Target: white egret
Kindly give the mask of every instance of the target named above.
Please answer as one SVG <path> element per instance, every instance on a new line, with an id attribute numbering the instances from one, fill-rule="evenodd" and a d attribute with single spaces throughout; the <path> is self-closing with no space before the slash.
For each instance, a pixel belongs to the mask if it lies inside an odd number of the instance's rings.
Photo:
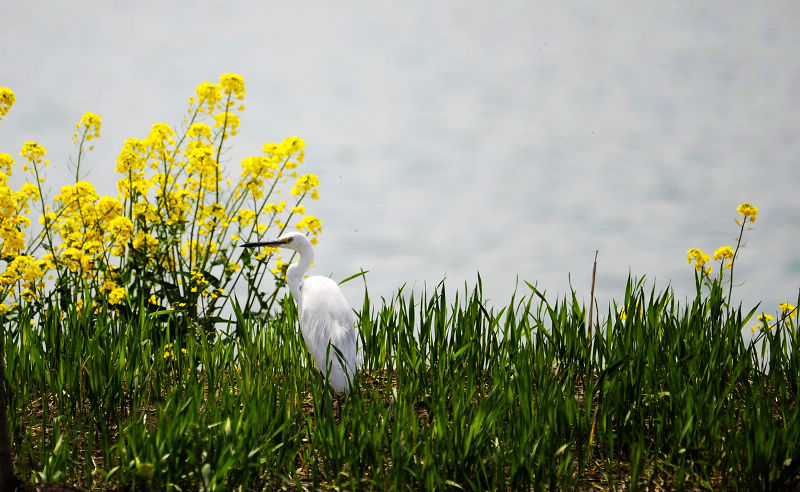
<path id="1" fill-rule="evenodd" d="M 297 305 L 299 322 L 303 338 L 318 370 L 324 375 L 328 374 L 328 383 L 337 393 L 348 393 L 356 371 L 360 365 L 356 348 L 357 340 L 354 314 L 339 286 L 330 278 L 319 276 L 303 277 L 315 258 L 312 246 L 306 236 L 298 232 L 290 232 L 273 241 L 243 243 L 242 247 L 257 247 L 264 246 L 285 248 L 296 251 L 300 256 L 299 261 L 290 265 L 286 273 L 287 284 Z"/>

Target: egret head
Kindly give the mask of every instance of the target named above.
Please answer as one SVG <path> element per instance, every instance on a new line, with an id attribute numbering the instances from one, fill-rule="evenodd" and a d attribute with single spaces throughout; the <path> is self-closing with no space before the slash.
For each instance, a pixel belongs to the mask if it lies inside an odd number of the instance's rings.
<path id="1" fill-rule="evenodd" d="M 289 232 L 275 240 L 267 241 L 251 242 L 243 244 L 242 247 L 264 247 L 264 246 L 285 248 L 300 252 L 312 249 L 311 248 L 311 243 L 305 235 L 299 232 Z"/>

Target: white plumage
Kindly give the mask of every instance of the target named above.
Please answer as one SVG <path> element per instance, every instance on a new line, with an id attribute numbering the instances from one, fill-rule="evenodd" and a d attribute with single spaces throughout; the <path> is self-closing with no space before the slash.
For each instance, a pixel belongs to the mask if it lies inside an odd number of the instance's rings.
<path id="1" fill-rule="evenodd" d="M 299 252 L 300 260 L 290 265 L 287 271 L 287 283 L 298 308 L 299 323 L 304 340 L 318 370 L 325 376 L 329 366 L 328 382 L 337 393 L 348 393 L 356 371 L 360 366 L 355 327 L 355 317 L 339 286 L 330 278 L 319 276 L 303 277 L 314 260 L 313 248 L 309 240 L 301 233 L 291 232 L 274 241 L 247 243 L 242 246 L 266 246 L 286 248 Z M 342 353 L 340 358 L 335 349 Z"/>

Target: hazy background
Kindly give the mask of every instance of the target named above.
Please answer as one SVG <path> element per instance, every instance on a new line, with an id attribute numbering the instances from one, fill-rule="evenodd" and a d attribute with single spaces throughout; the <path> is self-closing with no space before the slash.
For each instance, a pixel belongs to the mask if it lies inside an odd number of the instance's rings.
<path id="1" fill-rule="evenodd" d="M 0 124 L 0 150 L 16 156 L 25 140 L 36 140 L 48 149 L 50 185 L 54 191 L 70 181 L 67 160 L 77 152 L 71 140 L 75 122 L 88 110 L 103 118 L 102 137 L 84 164 L 100 193 L 116 195 L 114 161 L 126 137 L 145 137 L 154 121 L 179 127 L 196 85 L 230 71 L 244 76 L 248 92 L 240 130 L 227 164 L 236 176 L 240 158 L 260 153 L 261 144 L 295 134 L 307 140 L 305 171 L 319 174 L 321 199 L 308 209 L 324 221 L 314 272 L 340 279 L 365 268 L 372 295 L 389 296 L 400 284 L 433 285 L 446 276 L 451 287 L 475 282 L 478 271 L 495 306 L 508 301 L 518 276 L 555 294 L 569 291 L 569 275 L 580 297 L 588 300 L 594 250 L 599 250 L 597 294 L 602 305 L 622 295 L 627 274 L 644 275 L 661 287 L 671 281 L 680 299 L 693 293 L 693 270 L 685 261 L 687 248 L 700 247 L 710 254 L 720 245 L 734 245 L 736 205 L 749 200 L 761 210 L 738 264 L 736 278 L 746 283 L 733 292 L 748 308 L 761 300 L 769 313 L 782 301 L 796 302 L 800 280 L 800 164 L 800 2 L 648 2 L 634 1 L 572 2 L 371 2 L 299 3 L 247 2 L 3 2 L 0 36 L 0 85 L 15 89 L 17 103 Z M 358 306 L 363 286 L 353 282 L 345 286 L 352 305 Z"/>

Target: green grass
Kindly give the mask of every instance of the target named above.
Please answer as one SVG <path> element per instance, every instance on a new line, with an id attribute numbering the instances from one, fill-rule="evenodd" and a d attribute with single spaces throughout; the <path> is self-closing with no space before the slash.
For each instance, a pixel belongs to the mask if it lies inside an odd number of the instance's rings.
<path id="1" fill-rule="evenodd" d="M 30 480 L 67 482 L 83 487 L 224 490 L 338 486 L 349 489 L 410 490 L 441 488 L 487 489 L 692 488 L 779 490 L 797 486 L 800 476 L 800 416 L 797 404 L 800 355 L 797 330 L 784 322 L 746 343 L 741 334 L 755 312 L 727 308 L 719 282 L 708 293 L 698 284 L 696 297 L 680 303 L 671 291 L 646 290 L 641 282 L 630 281 L 618 303 L 595 321 L 591 340 L 587 336 L 585 309 L 573 294 L 556 302 L 529 285 L 500 310 L 484 303 L 479 278 L 477 287 L 447 298 L 443 286 L 422 295 L 403 292 L 377 303 L 367 295 L 360 309 L 359 322 L 365 354 L 356 390 L 338 409 L 321 376 L 313 368 L 296 326 L 296 314 L 291 299 L 284 299 L 279 316 L 269 319 L 250 318 L 237 309 L 227 336 L 174 338 L 170 313 L 149 314 L 133 305 L 133 318 L 90 314 L 93 308 L 42 309 L 39 313 L 24 312 L 4 330 L 11 405 L 10 425 L 18 475 Z M 175 358 L 163 356 L 165 342 L 172 341 Z M 617 315 L 624 306 L 628 317 Z"/>

